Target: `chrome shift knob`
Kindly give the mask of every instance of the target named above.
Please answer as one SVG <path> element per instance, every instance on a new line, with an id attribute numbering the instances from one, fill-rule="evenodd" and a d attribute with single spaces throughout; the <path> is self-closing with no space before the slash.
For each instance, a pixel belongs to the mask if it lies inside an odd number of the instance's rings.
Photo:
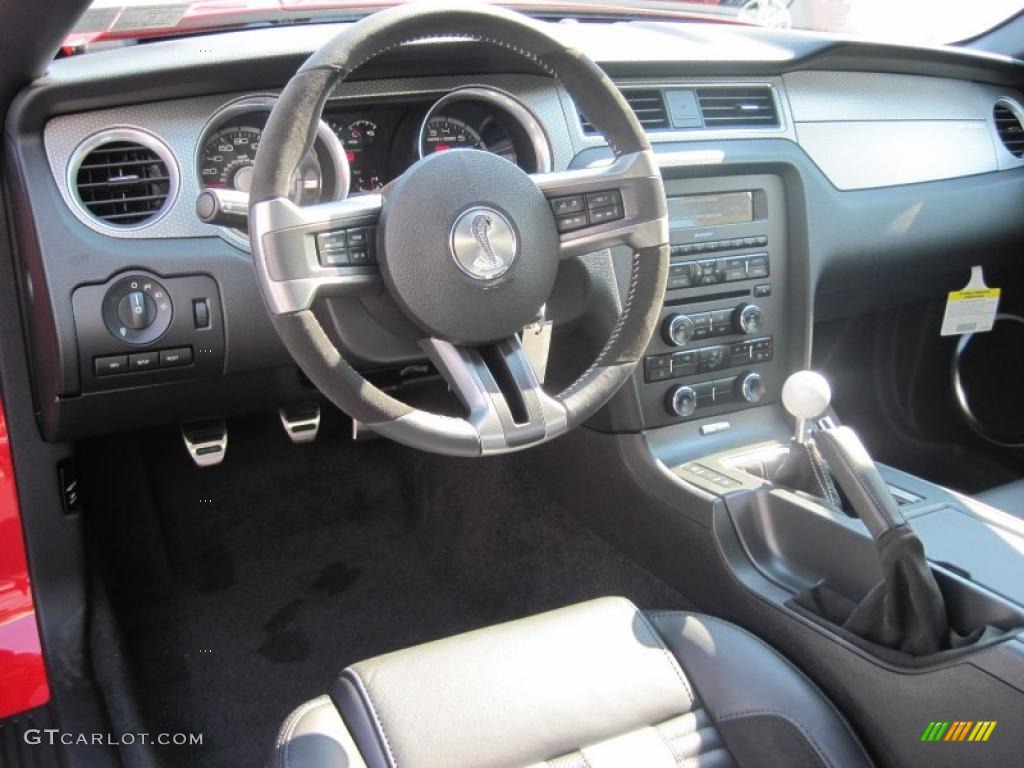
<path id="1" fill-rule="evenodd" d="M 794 373 L 787 378 L 783 386 L 781 395 L 784 408 L 796 419 L 796 442 L 801 443 L 805 442 L 807 434 L 807 422 L 821 415 L 829 406 L 831 399 L 831 389 L 826 379 L 819 373 L 808 370 L 802 370 Z"/>

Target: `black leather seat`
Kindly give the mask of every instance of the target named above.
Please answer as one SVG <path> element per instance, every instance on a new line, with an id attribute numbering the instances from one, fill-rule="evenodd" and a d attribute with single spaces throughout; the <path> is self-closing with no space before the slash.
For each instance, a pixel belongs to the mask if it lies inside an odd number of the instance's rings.
<path id="1" fill-rule="evenodd" d="M 1024 478 L 1009 483 L 989 489 L 976 495 L 977 499 L 1000 510 L 1024 519 Z"/>
<path id="2" fill-rule="evenodd" d="M 362 661 L 343 671 L 327 694 L 296 709 L 281 729 L 273 761 L 279 768 L 438 768 L 672 768 L 680 766 L 707 768 L 841 768 L 871 765 L 861 745 L 838 711 L 802 673 L 766 644 L 735 625 L 707 616 L 684 612 L 640 613 L 627 599 L 605 598 Z"/>

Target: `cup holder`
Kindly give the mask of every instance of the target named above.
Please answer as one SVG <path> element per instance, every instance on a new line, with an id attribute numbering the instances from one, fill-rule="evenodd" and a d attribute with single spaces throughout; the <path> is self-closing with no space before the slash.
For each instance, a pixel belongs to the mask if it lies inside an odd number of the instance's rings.
<path id="1" fill-rule="evenodd" d="M 951 365 L 952 386 L 958 409 L 967 425 L 982 438 L 999 446 L 1013 448 L 1024 448 L 1024 399 L 1020 394 L 1020 383 L 1024 377 L 1024 318 L 1016 314 L 997 314 L 993 329 L 985 333 L 962 335 L 956 344 Z"/>

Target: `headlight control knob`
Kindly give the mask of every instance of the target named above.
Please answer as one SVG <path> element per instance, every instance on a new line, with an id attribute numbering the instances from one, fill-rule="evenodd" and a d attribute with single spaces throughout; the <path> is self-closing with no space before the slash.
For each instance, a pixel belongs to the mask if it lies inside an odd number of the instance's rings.
<path id="1" fill-rule="evenodd" d="M 108 290 L 103 300 L 102 311 L 104 324 L 113 337 L 129 344 L 147 344 L 162 336 L 170 325 L 173 313 L 171 300 L 165 288 L 158 282 L 144 275 L 130 275 L 117 280 Z"/>
<path id="2" fill-rule="evenodd" d="M 695 328 L 693 320 L 688 315 L 674 314 L 664 320 L 662 331 L 666 343 L 675 346 L 683 346 L 688 343 L 693 339 Z"/>
<path id="3" fill-rule="evenodd" d="M 737 332 L 748 334 L 759 333 L 763 327 L 763 314 L 761 308 L 754 304 L 743 304 L 738 307 L 734 313 L 733 319 Z"/>
<path id="4" fill-rule="evenodd" d="M 156 318 L 157 310 L 154 300 L 142 291 L 133 291 L 123 296 L 119 302 L 117 311 L 118 317 L 122 324 L 132 330 L 140 331 L 150 327 Z"/>
<path id="5" fill-rule="evenodd" d="M 695 412 L 698 402 L 697 393 L 692 387 L 681 385 L 669 391 L 667 398 L 666 404 L 670 412 L 682 417 L 689 417 Z"/>

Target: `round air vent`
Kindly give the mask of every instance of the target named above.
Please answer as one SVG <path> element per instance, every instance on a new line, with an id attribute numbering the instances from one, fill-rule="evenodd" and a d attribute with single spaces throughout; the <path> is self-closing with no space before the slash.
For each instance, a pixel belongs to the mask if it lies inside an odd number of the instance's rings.
<path id="1" fill-rule="evenodd" d="M 68 182 L 83 213 L 100 224 L 119 229 L 134 229 L 153 223 L 168 210 L 177 191 L 178 175 L 170 150 L 153 136 L 136 130 L 120 129 L 103 132 L 87 139 L 74 153 L 68 171 Z"/>
<path id="2" fill-rule="evenodd" d="M 993 118 L 998 136 L 1008 151 L 1017 158 L 1024 156 L 1024 120 L 1022 116 L 1024 112 L 1018 104 L 1005 100 L 1000 100 L 995 105 L 993 111 Z"/>

